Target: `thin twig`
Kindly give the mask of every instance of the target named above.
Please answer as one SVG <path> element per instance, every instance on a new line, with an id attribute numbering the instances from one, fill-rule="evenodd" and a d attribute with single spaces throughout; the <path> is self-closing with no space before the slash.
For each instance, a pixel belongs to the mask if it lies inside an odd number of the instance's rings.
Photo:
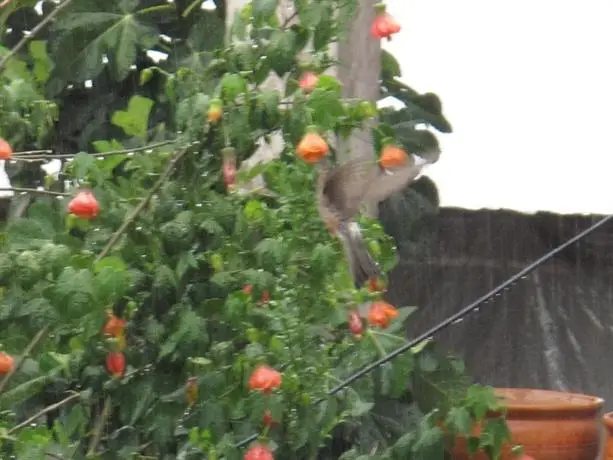
<path id="1" fill-rule="evenodd" d="M 27 152 L 15 152 L 10 160 L 23 161 L 38 161 L 58 159 L 68 159 L 73 158 L 78 154 L 50 154 L 42 155 L 33 153 L 37 151 Z M 167 140 L 139 147 L 105 152 L 97 153 L 86 153 L 96 157 L 104 157 L 116 155 L 122 155 L 150 150 L 175 143 L 175 140 Z"/>
<path id="2" fill-rule="evenodd" d="M 0 192 L 3 191 L 12 191 L 18 193 L 27 193 L 43 195 L 68 197 L 72 195 L 69 193 L 49 191 L 50 190 L 43 190 L 28 188 L 8 187 L 10 188 L 0 188 Z"/>
<path id="3" fill-rule="evenodd" d="M 40 329 L 27 346 L 24 351 L 20 358 L 12 370 L 8 372 L 0 382 L 0 392 L 1 394 L 13 374 L 15 374 L 21 367 L 26 358 L 32 350 L 47 332 L 49 326 L 47 325 Z"/>
<path id="4" fill-rule="evenodd" d="M 298 16 L 298 11 L 295 11 L 295 12 L 285 19 L 283 24 L 282 24 L 281 28 L 284 29 L 290 24 L 290 22 Z"/>
<path id="5" fill-rule="evenodd" d="M 26 420 L 20 423 L 9 430 L 6 434 L 10 435 L 19 430 L 27 426 L 31 423 L 35 421 L 42 416 L 63 406 L 75 400 L 80 398 L 80 393 L 74 393 L 69 396 L 58 402 L 47 406 Z"/>
<path id="6" fill-rule="evenodd" d="M 30 155 L 39 155 L 52 154 L 53 152 L 54 151 L 47 149 L 43 149 L 45 150 L 32 150 L 28 151 L 14 152 L 13 155 L 23 156 Z"/>
<path id="7" fill-rule="evenodd" d="M 188 147 L 187 147 L 175 153 L 175 154 L 169 161 L 165 169 L 156 182 L 151 188 L 149 192 L 124 221 L 120 227 L 112 236 L 103 249 L 96 258 L 96 263 L 107 255 L 119 240 L 123 234 L 127 231 L 129 227 L 150 202 L 154 195 L 161 187 L 170 175 L 178 161 L 188 152 Z"/>
<path id="8" fill-rule="evenodd" d="M 88 458 L 94 456 L 102 435 L 102 432 L 107 421 L 110 412 L 111 400 L 110 396 L 107 396 L 105 399 L 104 405 L 99 417 L 91 439 L 90 443 L 86 457 Z"/>
<path id="9" fill-rule="evenodd" d="M 11 58 L 16 54 L 26 45 L 29 40 L 33 38 L 64 8 L 70 4 L 73 0 L 65 0 L 59 5 L 50 13 L 39 23 L 31 31 L 28 35 L 24 35 L 17 45 L 11 49 L 5 57 L 0 62 L 0 72 L 4 69 L 10 58 Z"/>

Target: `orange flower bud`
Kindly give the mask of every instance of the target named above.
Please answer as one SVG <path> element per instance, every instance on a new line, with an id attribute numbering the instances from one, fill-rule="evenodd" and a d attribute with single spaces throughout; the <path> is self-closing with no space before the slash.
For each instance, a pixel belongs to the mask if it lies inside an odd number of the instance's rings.
<path id="1" fill-rule="evenodd" d="M 400 32 L 401 26 L 390 14 L 386 12 L 384 4 L 379 3 L 375 7 L 377 14 L 371 26 L 371 35 L 375 38 L 379 39 L 386 38 L 390 41 L 392 35 Z"/>
<path id="2" fill-rule="evenodd" d="M 5 140 L 1 138 L 0 139 L 0 160 L 9 160 L 13 157 L 13 152 L 12 148 L 9 143 Z"/>
<path id="3" fill-rule="evenodd" d="M 95 218 L 98 214 L 100 210 L 100 207 L 96 199 L 90 190 L 82 190 L 76 194 L 76 196 L 68 203 L 68 211 L 72 214 L 80 218 L 89 220 Z"/>
<path id="4" fill-rule="evenodd" d="M 311 93 L 317 85 L 319 78 L 316 74 L 310 71 L 308 71 L 303 73 L 298 83 L 300 88 L 307 94 Z"/>
<path id="5" fill-rule="evenodd" d="M 121 352 L 108 352 L 106 359 L 106 366 L 109 373 L 114 377 L 118 378 L 123 376 L 125 371 L 126 365 L 125 355 Z"/>
<path id="6" fill-rule="evenodd" d="M 307 131 L 299 143 L 296 149 L 296 153 L 305 161 L 312 164 L 319 162 L 329 152 L 329 147 L 326 141 L 317 133 L 313 131 Z"/>
<path id="7" fill-rule="evenodd" d="M 402 149 L 394 145 L 386 145 L 382 150 L 378 161 L 381 167 L 388 169 L 402 166 L 406 165 L 409 159 L 408 154 Z"/>
<path id="8" fill-rule="evenodd" d="M 0 352 L 0 375 L 4 375 L 10 372 L 13 370 L 15 365 L 15 361 L 13 357 L 8 354 L 4 352 Z"/>

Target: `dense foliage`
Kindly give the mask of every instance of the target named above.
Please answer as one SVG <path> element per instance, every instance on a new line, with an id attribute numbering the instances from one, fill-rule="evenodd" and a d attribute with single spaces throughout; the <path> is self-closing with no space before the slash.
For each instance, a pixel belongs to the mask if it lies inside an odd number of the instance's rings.
<path id="1" fill-rule="evenodd" d="M 417 129 L 423 123 L 444 132 L 452 131 L 434 94 L 419 94 L 397 80 L 400 68 L 392 56 L 383 53 L 382 96 L 392 95 L 406 104 L 404 109 L 377 111 L 372 102 L 342 99 L 338 80 L 320 74 L 336 63 L 327 46 L 343 36 L 344 30 L 356 7 L 354 0 L 294 0 L 299 26 L 276 16 L 277 0 L 254 0 L 234 19 L 231 45 L 224 45 L 224 3 L 217 1 L 214 9 L 201 9 L 202 1 L 112 0 L 43 1 L 40 15 L 33 1 L 13 1 L 0 8 L 1 55 L 4 60 L 26 32 L 38 28 L 25 47 L 0 64 L 0 134 L 17 152 L 6 166 L 14 187 L 28 189 L 32 202 L 13 199 L 13 212 L 4 229 L 0 257 L 0 342 L 6 355 L 21 356 L 0 383 L 0 448 L 2 458 L 196 459 L 243 458 L 245 447 L 236 444 L 259 432 L 261 446 L 279 459 L 418 459 L 442 459 L 457 434 L 470 435 L 473 423 L 497 405 L 489 389 L 469 385 L 460 363 L 437 352 L 431 342 L 424 343 L 347 386 L 337 386 L 356 371 L 404 343 L 403 325 L 414 308 L 382 305 L 379 289 L 354 290 L 338 242 L 332 239 L 317 215 L 313 194 L 314 167 L 295 157 L 295 148 L 308 126 L 315 125 L 321 134 L 345 136 L 378 113 L 381 123 L 372 131 L 376 151 L 388 137 L 409 152 L 429 151 L 438 142 L 430 131 Z M 279 159 L 237 173 L 238 185 L 262 173 L 267 188 L 239 194 L 228 180 L 226 159 L 235 156 L 238 163 L 254 154 L 260 139 L 281 131 L 286 146 Z M 362 219 L 371 250 L 385 271 L 393 268 L 401 235 L 387 236 L 378 222 Z M 503 422 L 494 418 L 470 444 L 497 451 L 507 432 Z M 436 208 L 430 186 L 408 188 L 403 203 L 425 202 Z M 286 94 L 261 88 L 270 71 L 288 79 Z M 63 159 L 60 175 L 47 177 L 40 164 L 49 159 Z M 305 67 L 319 77 L 310 91 L 298 87 Z M 392 321 L 373 320 L 373 301 Z M 163 52 L 166 58 L 155 63 L 151 51 Z M 394 206 L 395 213 L 407 214 L 406 207 Z M 296 58 L 308 49 L 309 62 Z"/>

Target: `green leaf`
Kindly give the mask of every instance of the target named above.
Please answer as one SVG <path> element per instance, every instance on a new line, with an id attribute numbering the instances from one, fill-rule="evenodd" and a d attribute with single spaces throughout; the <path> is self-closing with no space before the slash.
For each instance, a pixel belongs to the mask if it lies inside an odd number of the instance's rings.
<path id="1" fill-rule="evenodd" d="M 126 110 L 119 110 L 114 113 L 111 120 L 113 124 L 123 129 L 126 134 L 130 136 L 135 136 L 140 138 L 144 141 L 146 140 L 149 120 L 149 115 L 154 103 L 151 99 L 137 95 L 133 95 L 130 99 Z"/>
<path id="2" fill-rule="evenodd" d="M 94 0 L 82 0 L 73 3 L 69 9 L 60 16 L 53 29 L 59 33 L 58 38 L 52 42 L 52 56 L 56 66 L 54 70 L 62 79 L 82 81 L 96 77 L 104 67 L 103 56 L 108 55 L 110 67 L 116 80 L 122 80 L 128 75 L 131 66 L 135 63 L 138 51 L 142 49 L 149 49 L 159 41 L 159 31 L 151 25 L 140 21 L 146 16 L 135 15 L 138 1 L 117 1 L 101 2 Z"/>
<path id="3" fill-rule="evenodd" d="M 414 368 L 414 357 L 410 354 L 404 354 L 394 359 L 392 363 L 392 370 L 389 376 L 389 385 L 388 387 L 389 391 L 388 395 L 393 398 L 398 398 L 407 393 L 407 384 L 410 380 L 412 372 Z"/>
<path id="4" fill-rule="evenodd" d="M 291 30 L 275 30 L 271 37 L 268 52 L 268 61 L 272 70 L 278 75 L 282 77 L 291 70 L 294 64 L 294 60 L 296 55 L 296 44 L 297 38 L 295 32 Z"/>
<path id="5" fill-rule="evenodd" d="M 395 77 L 401 77 L 401 69 L 399 64 L 395 57 L 392 54 L 385 50 L 381 50 L 381 69 L 382 79 L 394 78 Z"/>
<path id="6" fill-rule="evenodd" d="M 439 409 L 443 414 L 452 407 L 459 406 L 463 402 L 470 384 L 470 379 L 464 374 L 456 370 L 451 359 L 434 353 L 430 344 L 418 356 L 418 366 L 413 370 L 411 387 L 413 391 L 413 397 L 418 406 L 423 413 L 428 413 L 434 409 Z M 429 365 L 424 369 L 424 359 L 436 365 Z"/>
<path id="7" fill-rule="evenodd" d="M 102 304 L 108 304 L 122 297 L 130 287 L 131 277 L 128 271 L 115 268 L 115 267 L 106 266 L 99 270 L 94 280 L 94 286 L 95 298 Z"/>
<path id="8" fill-rule="evenodd" d="M 313 36 L 313 47 L 314 51 L 321 51 L 327 48 L 336 32 L 335 19 L 333 12 L 329 5 L 324 11 L 322 18 L 315 28 Z"/>
<path id="9" fill-rule="evenodd" d="M 406 322 L 407 318 L 417 310 L 417 307 L 402 307 L 397 309 L 398 315 L 396 318 L 394 318 L 389 326 L 385 331 L 389 334 L 393 334 L 401 330 L 404 330 L 406 326 Z"/>
<path id="10" fill-rule="evenodd" d="M 313 124 L 318 125 L 321 129 L 326 130 L 333 129 L 336 125 L 340 117 L 344 115 L 345 112 L 342 101 L 340 99 L 339 94 L 334 91 L 325 90 L 316 88 L 309 97 L 307 105 L 312 111 L 312 120 Z"/>
<path id="11" fill-rule="evenodd" d="M 162 346 L 158 355 L 158 360 L 163 358 L 177 351 L 177 348 L 182 347 L 181 351 L 186 352 L 190 349 L 193 349 L 195 344 L 199 342 L 206 342 L 208 339 L 205 327 L 205 320 L 192 310 L 187 308 L 182 310 L 180 320 L 178 326 Z"/>
<path id="12" fill-rule="evenodd" d="M 221 83 L 222 93 L 226 101 L 234 102 L 236 98 L 247 90 L 247 81 L 240 75 L 235 73 L 233 74 L 227 74 L 222 78 Z"/>
<path id="13" fill-rule="evenodd" d="M 259 264 L 263 267 L 276 267 L 281 263 L 283 256 L 283 246 L 280 239 L 268 238 L 261 241 L 255 248 L 255 252 L 257 256 Z"/>
<path id="14" fill-rule="evenodd" d="M 299 16 L 301 25 L 307 28 L 313 28 L 317 27 L 322 20 L 326 19 L 326 15 L 328 11 L 327 6 L 324 2 L 309 2 L 307 5 L 299 10 Z"/>
<path id="15" fill-rule="evenodd" d="M 312 250 L 310 260 L 310 266 L 317 272 L 325 274 L 336 270 L 337 253 L 333 246 L 329 244 L 318 243 Z"/>
<path id="16" fill-rule="evenodd" d="M 349 412 L 351 416 L 355 417 L 359 417 L 371 411 L 374 406 L 374 402 L 366 402 L 359 398 L 355 398 L 351 405 L 351 408 Z"/>
<path id="17" fill-rule="evenodd" d="M 254 25 L 257 27 L 268 23 L 272 16 L 276 14 L 276 10 L 278 5 L 278 0 L 252 0 L 251 4 L 254 21 Z"/>
<path id="18" fill-rule="evenodd" d="M 47 52 L 47 42 L 42 40 L 35 40 L 30 42 L 29 49 L 33 62 L 33 73 L 38 83 L 45 83 L 48 79 L 51 71 L 53 67 L 53 63 L 50 58 Z"/>
<path id="19" fill-rule="evenodd" d="M 114 256 L 107 256 L 98 261 L 94 265 L 94 272 L 99 273 L 106 268 L 110 268 L 117 271 L 124 271 L 128 269 L 124 261 L 120 257 Z"/>
<path id="20" fill-rule="evenodd" d="M 317 84 L 317 88 L 321 89 L 325 91 L 329 91 L 335 94 L 339 97 L 341 96 L 342 85 L 340 81 L 336 78 L 332 76 L 323 74 L 325 75 L 320 75 Z"/>
<path id="21" fill-rule="evenodd" d="M 78 270 L 72 267 L 66 267 L 59 276 L 55 288 L 55 292 L 59 298 L 57 304 L 55 304 L 56 308 L 62 307 L 62 311 L 74 317 L 80 316 L 87 308 L 91 308 L 91 300 L 93 297 L 93 275 L 89 270 L 85 269 Z"/>
<path id="22" fill-rule="evenodd" d="M 413 452 L 419 454 L 419 458 L 430 459 L 441 459 L 445 458 L 445 446 L 443 433 L 441 429 L 437 427 L 429 427 L 421 430 L 413 446 Z"/>
<path id="23" fill-rule="evenodd" d="M 23 402 L 29 398 L 39 393 L 49 381 L 50 377 L 45 375 L 29 380 L 1 393 L 0 396 L 0 407 L 6 409 L 13 407 Z"/>
<path id="24" fill-rule="evenodd" d="M 78 152 L 75 156 L 70 164 L 69 169 L 73 176 L 78 179 L 85 179 L 91 172 L 95 172 L 97 168 L 95 157 L 84 152 Z"/>
<path id="25" fill-rule="evenodd" d="M 499 459 L 503 443 L 510 441 L 510 432 L 507 424 L 504 418 L 496 417 L 498 418 L 492 418 L 485 420 L 483 429 L 479 437 L 480 439 L 479 446 L 488 452 L 491 458 Z"/>
<path id="26" fill-rule="evenodd" d="M 452 429 L 454 433 L 463 437 L 467 437 L 471 434 L 473 426 L 473 422 L 469 412 L 466 408 L 462 407 L 454 407 L 448 412 L 445 424 Z"/>
<path id="27" fill-rule="evenodd" d="M 245 20 L 243 20 L 240 10 L 235 12 L 230 31 L 231 38 L 236 38 L 240 40 L 245 40 L 246 36 L 247 28 L 247 24 Z"/>
<path id="28" fill-rule="evenodd" d="M 7 244 L 13 249 L 19 250 L 31 248 L 33 243 L 37 240 L 50 240 L 55 232 L 52 225 L 48 222 L 38 219 L 29 219 L 25 218 L 12 221 L 7 229 Z"/>

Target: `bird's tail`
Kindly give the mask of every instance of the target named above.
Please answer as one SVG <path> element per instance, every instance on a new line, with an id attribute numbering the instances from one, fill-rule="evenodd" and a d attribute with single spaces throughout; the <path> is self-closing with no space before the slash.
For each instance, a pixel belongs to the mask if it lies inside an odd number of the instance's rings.
<path id="1" fill-rule="evenodd" d="M 382 273 L 379 267 L 370 254 L 357 222 L 341 223 L 338 230 L 338 234 L 344 248 L 356 289 L 362 288 L 368 280 L 380 277 Z"/>

